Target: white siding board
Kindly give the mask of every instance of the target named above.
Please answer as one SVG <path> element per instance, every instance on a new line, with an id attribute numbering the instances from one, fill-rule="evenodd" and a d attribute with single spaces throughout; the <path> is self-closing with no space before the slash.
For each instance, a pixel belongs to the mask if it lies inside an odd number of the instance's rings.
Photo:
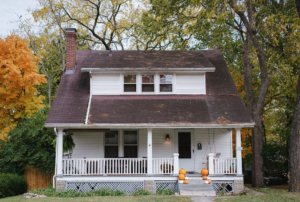
<path id="1" fill-rule="evenodd" d="M 174 136 L 173 135 L 173 131 L 163 130 L 153 130 L 152 133 L 152 142 L 153 158 L 173 158 L 174 146 L 173 140 Z M 147 130 L 140 130 L 139 133 L 139 151 L 138 158 L 147 157 Z M 167 133 L 168 134 L 170 135 L 170 139 L 168 142 L 165 138 Z"/>
<path id="2" fill-rule="evenodd" d="M 196 129 L 195 132 L 195 145 L 197 146 L 198 142 L 202 144 L 202 150 L 198 150 L 196 146 L 196 149 L 195 172 L 200 172 L 202 168 L 206 168 L 206 161 L 207 163 L 206 156 L 210 153 L 221 153 L 220 159 L 221 158 L 227 158 L 232 157 L 232 152 L 231 145 L 232 147 L 231 138 L 231 132 L 226 129 Z"/>
<path id="3" fill-rule="evenodd" d="M 177 74 L 176 77 L 175 86 L 176 90 L 176 94 L 205 94 L 205 76 L 204 74 L 198 75 L 183 75 Z"/>
<path id="4" fill-rule="evenodd" d="M 121 83 L 120 74 L 93 74 L 91 80 L 92 80 L 91 84 L 92 94 L 95 95 L 116 94 L 120 94 L 120 87 Z"/>
<path id="5" fill-rule="evenodd" d="M 75 147 L 73 151 L 72 158 L 84 158 L 82 157 L 91 158 L 104 158 L 103 136 L 103 133 L 78 133 L 74 132 L 72 136 L 75 144 Z"/>

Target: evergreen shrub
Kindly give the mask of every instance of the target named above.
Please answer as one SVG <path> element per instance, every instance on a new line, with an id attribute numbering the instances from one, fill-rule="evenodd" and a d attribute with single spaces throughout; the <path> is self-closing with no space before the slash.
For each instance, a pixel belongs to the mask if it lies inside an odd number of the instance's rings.
<path id="1" fill-rule="evenodd" d="M 24 176 L 22 176 L 15 174 L 0 174 L 0 198 L 1 198 L 18 195 L 22 194 L 27 192 L 27 182 Z"/>

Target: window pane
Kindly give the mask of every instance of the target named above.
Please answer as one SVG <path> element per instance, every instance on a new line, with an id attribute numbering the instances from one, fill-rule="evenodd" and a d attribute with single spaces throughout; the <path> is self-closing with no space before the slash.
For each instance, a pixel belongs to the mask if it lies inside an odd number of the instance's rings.
<path id="1" fill-rule="evenodd" d="M 118 144 L 118 131 L 109 131 L 111 132 L 106 132 L 105 135 L 105 144 Z"/>
<path id="2" fill-rule="evenodd" d="M 136 83 L 136 75 L 125 75 L 124 78 L 124 83 Z"/>
<path id="3" fill-rule="evenodd" d="M 118 158 L 118 146 L 105 146 L 105 158 Z"/>
<path id="4" fill-rule="evenodd" d="M 160 83 L 163 84 L 172 84 L 172 75 L 160 75 Z"/>
<path id="5" fill-rule="evenodd" d="M 142 92 L 154 92 L 154 84 L 142 84 Z"/>
<path id="6" fill-rule="evenodd" d="M 137 144 L 137 131 L 124 131 L 124 144 Z"/>
<path id="7" fill-rule="evenodd" d="M 124 146 L 124 157 L 127 158 L 136 158 L 138 157 L 137 152 L 137 146 Z"/>
<path id="8" fill-rule="evenodd" d="M 172 92 L 172 84 L 160 84 L 160 92 Z"/>
<path id="9" fill-rule="evenodd" d="M 124 84 L 124 92 L 136 92 L 136 84 Z"/>
<path id="10" fill-rule="evenodd" d="M 154 75 L 142 75 L 142 83 L 154 83 Z"/>

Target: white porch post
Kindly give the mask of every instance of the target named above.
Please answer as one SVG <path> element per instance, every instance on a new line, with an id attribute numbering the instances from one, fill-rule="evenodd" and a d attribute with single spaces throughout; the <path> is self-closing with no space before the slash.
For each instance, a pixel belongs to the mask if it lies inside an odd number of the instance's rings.
<path id="1" fill-rule="evenodd" d="M 152 168 L 152 129 L 149 129 L 148 127 L 147 140 L 147 176 L 151 176 L 153 175 Z"/>
<path id="2" fill-rule="evenodd" d="M 241 129 L 236 129 L 236 150 L 237 166 L 237 176 L 243 176 L 242 171 L 242 156 L 241 152 L 243 149 L 241 146 Z"/>
<path id="3" fill-rule="evenodd" d="M 56 139 L 57 155 L 57 174 L 58 176 L 62 176 L 63 172 L 62 173 L 63 168 L 62 164 L 63 150 L 63 129 L 58 129 L 57 137 Z"/>
<path id="4" fill-rule="evenodd" d="M 214 164 L 213 159 L 215 154 L 214 153 L 210 153 L 208 154 L 209 158 L 208 162 L 209 164 L 209 176 L 214 176 Z"/>
<path id="5" fill-rule="evenodd" d="M 179 154 L 177 153 L 175 153 L 173 154 L 174 158 L 174 171 L 173 176 L 179 176 Z"/>

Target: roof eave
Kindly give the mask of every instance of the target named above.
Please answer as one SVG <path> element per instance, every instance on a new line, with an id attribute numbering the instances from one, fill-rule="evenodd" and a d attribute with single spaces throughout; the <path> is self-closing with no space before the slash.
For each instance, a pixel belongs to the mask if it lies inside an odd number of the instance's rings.
<path id="1" fill-rule="evenodd" d="M 94 124 L 72 123 L 46 123 L 45 126 L 47 128 L 56 128 L 77 129 L 95 129 L 99 128 L 104 129 L 124 129 L 133 128 L 137 129 L 154 128 L 166 128 L 170 129 L 189 128 L 243 128 L 254 127 L 255 123 L 253 122 L 249 122 L 251 123 L 244 123 L 214 124 L 196 124 L 190 123 L 192 124 L 182 123 L 165 124 L 159 123 L 150 123 L 130 124 Z"/>

